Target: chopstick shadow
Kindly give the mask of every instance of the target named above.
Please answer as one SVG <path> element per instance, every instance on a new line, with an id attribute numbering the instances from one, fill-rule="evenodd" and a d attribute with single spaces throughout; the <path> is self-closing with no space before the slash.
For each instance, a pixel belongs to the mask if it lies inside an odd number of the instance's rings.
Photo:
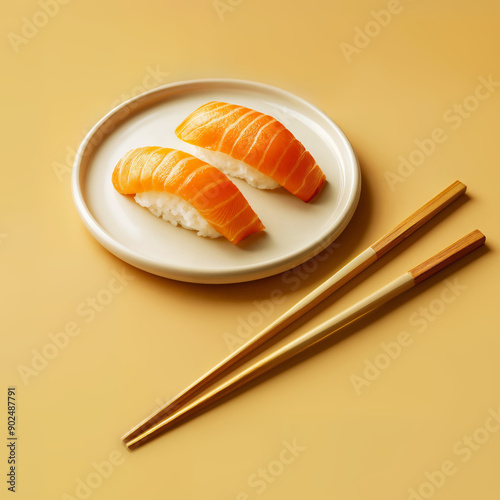
<path id="1" fill-rule="evenodd" d="M 264 382 L 287 371 L 300 363 L 306 362 L 318 354 L 327 351 L 358 332 L 365 330 L 382 319 L 389 313 L 414 299 L 416 295 L 432 288 L 445 279 L 450 277 L 460 269 L 472 263 L 490 250 L 486 245 L 476 250 L 422 283 L 416 286 L 375 310 L 356 320 L 342 329 L 272 369 L 233 391 L 225 396 L 201 409 L 191 416 L 183 418 L 180 422 L 170 426 L 166 431 L 170 431 L 187 422 L 243 394 Z"/>
<path id="2" fill-rule="evenodd" d="M 366 269 L 343 286 L 336 292 L 315 307 L 314 311 L 318 312 L 330 308 L 335 301 L 338 293 L 347 294 L 362 282 L 368 279 L 386 265 L 390 261 L 395 259 L 407 249 L 415 244 L 418 240 L 424 237 L 450 215 L 461 208 L 470 198 L 466 193 L 438 214 L 391 250 Z M 301 320 L 307 321 L 310 316 L 304 315 Z M 415 261 L 415 266 L 419 263 Z"/>
<path id="3" fill-rule="evenodd" d="M 275 372 L 271 371 L 263 376 L 269 375 L 269 378 L 274 375 L 286 370 L 299 363 L 305 361 L 319 353 L 324 351 L 340 343 L 352 335 L 358 332 L 366 329 L 383 318 L 389 313 L 410 302 L 418 295 L 432 288 L 444 280 L 450 277 L 460 269 L 473 262 L 489 251 L 487 247 L 483 246 L 471 254 L 461 259 L 461 261 L 454 264 L 420 284 L 414 287 L 380 307 L 368 313 L 322 341 L 312 346 L 302 353 L 300 353 L 292 359 L 284 363 L 282 367 L 277 367 Z"/>

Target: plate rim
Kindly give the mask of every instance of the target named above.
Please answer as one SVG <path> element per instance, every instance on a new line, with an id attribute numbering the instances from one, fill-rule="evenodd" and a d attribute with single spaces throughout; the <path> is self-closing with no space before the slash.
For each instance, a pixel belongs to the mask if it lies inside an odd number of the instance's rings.
<path id="1" fill-rule="evenodd" d="M 317 255 L 331 244 L 343 231 L 350 221 L 356 210 L 361 192 L 361 176 L 359 162 L 350 142 L 337 124 L 322 110 L 308 101 L 286 90 L 268 84 L 247 80 L 227 78 L 204 78 L 173 82 L 150 89 L 121 103 L 110 110 L 91 128 L 82 141 L 76 153 L 72 169 L 71 190 L 77 212 L 90 233 L 104 248 L 122 260 L 133 266 L 158 276 L 179 281 L 203 284 L 223 284 L 248 282 L 279 274 L 303 263 Z M 101 132 L 101 137 L 93 145 L 92 155 L 101 144 L 119 126 L 135 113 L 125 115 L 109 132 L 101 131 L 106 122 L 134 104 L 139 105 L 140 101 L 148 100 L 153 95 L 177 88 L 192 87 L 197 85 L 232 85 L 280 94 L 285 98 L 299 102 L 319 115 L 335 129 L 348 153 L 353 167 L 352 171 L 353 181 L 347 197 L 347 202 L 340 215 L 337 229 L 326 237 L 322 234 L 307 251 L 298 251 L 302 255 L 298 258 L 293 253 L 277 265 L 273 261 L 246 265 L 241 268 L 219 268 L 215 270 L 205 268 L 201 273 L 199 269 L 177 266 L 169 266 L 163 261 L 139 254 L 113 238 L 98 222 L 85 201 L 81 183 L 84 172 L 82 168 L 82 161 L 87 150 L 97 132 Z M 154 104 L 148 103 L 148 107 L 154 107 Z"/>

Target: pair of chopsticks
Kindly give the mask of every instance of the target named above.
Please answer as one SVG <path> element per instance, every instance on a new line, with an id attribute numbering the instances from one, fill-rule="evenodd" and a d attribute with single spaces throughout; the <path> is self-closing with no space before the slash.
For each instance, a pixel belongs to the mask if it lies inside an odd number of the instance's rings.
<path id="1" fill-rule="evenodd" d="M 280 348 L 204 394 L 199 395 L 211 387 L 224 376 L 228 375 L 235 366 L 278 333 L 314 307 L 388 252 L 459 197 L 465 193 L 467 187 L 460 182 L 456 181 L 420 208 L 312 291 L 253 338 L 193 383 L 168 403 L 121 437 L 128 449 L 133 450 L 165 431 L 177 425 L 246 384 L 322 340 L 376 308 L 415 286 L 484 244 L 485 237 L 480 231 L 475 230 L 352 306 Z"/>

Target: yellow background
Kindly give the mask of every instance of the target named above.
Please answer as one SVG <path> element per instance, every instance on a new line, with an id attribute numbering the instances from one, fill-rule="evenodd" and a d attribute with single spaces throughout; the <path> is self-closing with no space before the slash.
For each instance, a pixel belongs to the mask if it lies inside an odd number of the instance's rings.
<path id="1" fill-rule="evenodd" d="M 2 391 L 17 386 L 18 436 L 18 499 L 78 498 L 107 499 L 163 498 L 194 499 L 406 499 L 412 489 L 423 498 L 464 500 L 500 498 L 500 434 L 489 415 L 499 411 L 498 245 L 500 209 L 498 129 L 500 110 L 500 88 L 493 86 L 481 102 L 473 99 L 480 77 L 500 82 L 500 6 L 492 0 L 402 0 L 384 28 L 373 23 L 374 13 L 399 4 L 385 0 L 292 2 L 283 0 L 162 1 L 146 0 L 132 4 L 120 1 L 73 0 L 53 7 L 50 19 L 36 0 L 21 0 L 4 5 L 0 22 L 2 63 L 2 183 L 0 229 L 2 335 L 1 366 Z M 360 160 L 363 185 L 358 211 L 328 258 L 295 272 L 247 284 L 206 286 L 164 280 L 128 266 L 104 250 L 84 228 L 73 206 L 70 188 L 71 155 L 91 126 L 118 102 L 154 85 L 210 76 L 246 79 L 278 86 L 307 99 L 330 115 L 346 133 Z M 322 351 L 131 454 L 118 439 L 127 430 L 229 353 L 228 336 L 236 336 L 240 325 L 252 318 L 255 332 L 456 178 L 468 185 L 468 195 L 420 232 L 301 322 L 300 332 L 334 314 L 476 227 L 487 235 L 488 246 L 474 255 L 350 328 L 339 342 L 330 342 Z M 398 174 L 399 157 L 407 158 L 438 127 L 447 136 L 420 165 L 390 186 L 390 173 Z M 73 320 L 81 330 L 35 375 L 20 374 L 58 333 Z M 381 343 L 393 343 L 404 330 L 413 341 L 372 380 L 354 388 L 368 362 L 383 362 Z M 89 297 L 103 296 L 114 271 L 132 277 L 94 317 L 82 314 Z M 1 403 L 2 474 L 7 473 L 6 403 Z M 259 317 L 255 303 L 269 300 L 272 290 L 281 290 L 285 298 Z M 346 58 L 343 51 L 365 27 L 374 35 L 367 40 L 358 35 L 356 51 Z M 464 103 L 475 109 L 460 119 L 452 106 Z M 79 481 L 90 481 L 95 488 L 77 490 Z M 284 442 L 297 447 L 296 456 L 286 453 Z M 106 473 L 97 475 L 94 463 L 100 463 Z M 445 464 L 449 475 L 433 474 Z M 26 27 L 35 17 L 40 27 Z M 102 461 L 114 462 L 112 473 Z M 428 475 L 441 486 L 430 486 Z"/>

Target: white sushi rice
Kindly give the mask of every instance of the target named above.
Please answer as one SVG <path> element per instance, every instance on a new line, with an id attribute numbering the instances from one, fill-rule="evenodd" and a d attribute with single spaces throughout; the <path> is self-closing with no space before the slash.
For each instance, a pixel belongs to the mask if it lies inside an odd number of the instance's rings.
<path id="1" fill-rule="evenodd" d="M 165 220 L 176 226 L 179 224 L 183 227 L 188 229 L 195 230 L 199 236 L 214 238 L 220 237 L 222 235 L 212 227 L 191 204 L 176 195 L 164 192 L 148 191 L 147 192 L 137 193 L 134 199 L 140 205 L 150 210 L 152 214 Z"/>
<path id="2" fill-rule="evenodd" d="M 227 175 L 245 180 L 251 186 L 261 189 L 276 189 L 281 185 L 270 177 L 262 173 L 255 168 L 247 164 L 243 161 L 234 159 L 230 156 L 221 152 L 213 151 L 198 147 L 195 147 L 194 155 L 219 169 Z"/>

